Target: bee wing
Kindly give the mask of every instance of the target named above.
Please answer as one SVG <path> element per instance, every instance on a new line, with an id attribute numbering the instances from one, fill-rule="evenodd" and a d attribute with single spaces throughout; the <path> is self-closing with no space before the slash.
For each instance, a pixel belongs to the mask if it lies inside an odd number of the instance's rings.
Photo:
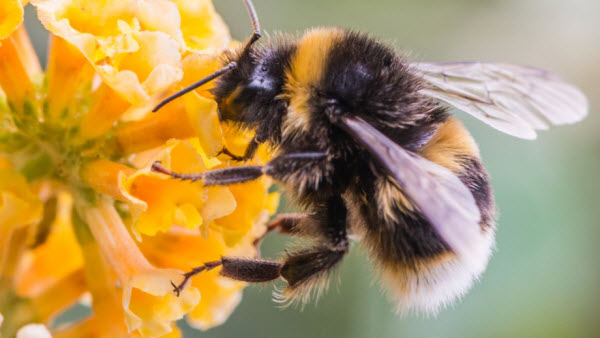
<path id="1" fill-rule="evenodd" d="M 373 155 L 399 185 L 407 196 L 433 226 L 444 241 L 454 252 L 466 256 L 478 251 L 473 249 L 480 241 L 481 236 L 480 219 L 480 212 L 472 194 L 456 175 L 449 170 L 424 158 L 404 149 L 361 118 L 355 117 L 342 117 L 341 122 L 341 127 L 345 130 Z"/>
<path id="2" fill-rule="evenodd" d="M 535 68 L 501 63 L 458 62 L 454 63 L 411 63 L 411 67 L 425 82 L 428 86 L 421 92 L 428 96 L 438 99 L 470 114 L 496 129 L 514 136 L 526 139 L 536 139 L 536 129 L 547 129 L 553 125 L 569 124 L 579 121 L 587 115 L 588 103 L 584 95 L 578 89 L 562 80 L 554 74 Z"/>

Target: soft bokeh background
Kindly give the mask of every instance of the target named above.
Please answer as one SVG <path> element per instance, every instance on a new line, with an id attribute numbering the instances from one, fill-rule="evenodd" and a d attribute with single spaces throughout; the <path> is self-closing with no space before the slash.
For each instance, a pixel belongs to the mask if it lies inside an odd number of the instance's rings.
<path id="1" fill-rule="evenodd" d="M 243 302 L 223 326 L 204 332 L 184 328 L 186 337 L 507 337 L 600 337 L 600 198 L 600 132 L 600 0 L 432 0 L 388 0 L 370 1 L 324 0 L 283 1 L 278 0 L 254 0 L 264 31 L 301 32 L 308 27 L 336 25 L 361 30 L 393 42 L 401 49 L 409 52 L 414 61 L 454 61 L 469 60 L 502 61 L 538 66 L 553 71 L 583 89 L 590 101 L 590 116 L 582 123 L 541 133 L 536 142 L 519 140 L 495 131 L 459 112 L 479 143 L 483 158 L 491 175 L 501 215 L 498 224 L 497 249 L 483 278 L 463 300 L 432 319 L 414 315 L 401 318 L 393 314 L 393 307 L 379 291 L 370 266 L 359 246 L 355 245 L 339 272 L 340 279 L 318 303 L 299 309 L 280 310 L 271 300 L 272 285 L 246 288 Z M 215 0 L 215 5 L 229 24 L 234 38 L 245 39 L 252 32 L 241 0 Z M 39 53 L 44 57 L 46 48 L 45 35 L 29 7 L 28 25 Z M 272 235 L 263 246 L 264 256 L 279 257 L 286 240 Z"/>

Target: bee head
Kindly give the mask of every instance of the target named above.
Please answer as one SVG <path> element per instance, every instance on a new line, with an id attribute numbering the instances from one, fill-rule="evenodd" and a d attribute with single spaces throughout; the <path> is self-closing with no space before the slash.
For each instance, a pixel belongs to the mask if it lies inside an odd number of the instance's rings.
<path id="1" fill-rule="evenodd" d="M 219 116 L 222 121 L 230 121 L 243 123 L 251 125 L 256 124 L 269 117 L 275 107 L 280 107 L 277 97 L 281 94 L 284 80 L 284 63 L 280 50 L 255 50 L 251 52 L 228 55 L 228 62 L 234 61 L 238 66 L 219 78 L 212 92 L 219 107 Z"/>

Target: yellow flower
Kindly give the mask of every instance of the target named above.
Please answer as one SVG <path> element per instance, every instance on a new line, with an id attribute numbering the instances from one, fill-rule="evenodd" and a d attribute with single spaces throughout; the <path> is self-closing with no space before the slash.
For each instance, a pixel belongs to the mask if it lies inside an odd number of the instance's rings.
<path id="1" fill-rule="evenodd" d="M 159 231 L 167 231 L 174 223 L 190 229 L 201 229 L 206 235 L 209 225 L 216 219 L 231 214 L 236 208 L 236 201 L 228 186 L 204 187 L 201 182 L 194 182 L 174 180 L 146 169 L 128 176 L 122 175 L 120 185 L 122 194 L 126 197 L 134 218 L 134 231 L 149 235 L 154 235 Z M 201 172 L 214 167 L 199 146 L 197 141 L 172 140 L 168 142 L 159 153 L 151 157 L 145 166 L 158 160 L 178 172 Z M 220 161 L 213 159 L 212 163 L 220 163 Z"/>
<path id="2" fill-rule="evenodd" d="M 40 338 L 52 338 L 51 334 L 47 328 L 42 324 L 27 324 L 19 329 L 16 333 L 16 338 L 33 338 L 31 337 Z M 0 329 L 3 322 L 3 317 L 0 313 Z"/>
<path id="3" fill-rule="evenodd" d="M 212 232 L 206 237 L 193 231 L 179 228 L 174 228 L 168 232 L 154 237 L 143 237 L 140 247 L 149 260 L 157 266 L 169 266 L 184 270 L 188 270 L 205 262 L 218 260 L 221 254 L 226 255 L 238 254 L 245 256 L 251 256 L 256 254 L 256 250 L 251 243 L 241 243 L 234 247 L 227 247 L 220 233 Z M 198 289 L 202 295 L 200 302 L 188 317 L 188 322 L 199 329 L 206 329 L 221 324 L 235 308 L 241 299 L 241 292 L 245 283 L 234 281 L 220 276 L 217 270 L 211 270 L 192 279 L 191 286 Z M 190 251 L 181 252 L 180 247 L 197 248 L 196 252 Z"/>
<path id="4" fill-rule="evenodd" d="M 21 23 L 23 20 L 24 12 L 23 7 L 28 1 L 14 0 L 5 0 L 0 3 L 0 39 L 4 39 L 10 35 Z"/>
<path id="5" fill-rule="evenodd" d="M 0 314 L 0 334 L 9 337 L 41 330 L 38 322 L 50 328 L 55 337 L 103 336 L 112 337 L 179 337 L 175 321 L 185 316 L 193 326 L 204 329 L 223 323 L 239 302 L 244 284 L 221 277 L 216 269 L 198 276 L 177 298 L 170 283 L 182 281 L 182 272 L 225 255 L 256 256 L 254 240 L 265 231 L 265 223 L 276 207 L 279 196 L 269 192 L 271 181 L 266 178 L 233 186 L 204 187 L 201 182 L 181 182 L 149 170 L 154 160 L 177 172 L 195 173 L 235 165 L 216 153 L 224 146 L 241 154 L 251 135 L 219 123 L 216 104 L 208 91 L 210 84 L 193 92 L 153 115 L 150 110 L 161 98 L 218 69 L 222 52 L 232 44 L 228 30 L 209 0 L 30 0 L 43 24 L 50 32 L 51 44 L 46 71 L 42 70 L 22 23 L 26 0 L 1 0 L 0 5 Z M 91 316 L 56 328 L 51 322 L 67 309 L 83 299 L 91 297 Z M 269 160 L 268 150 L 262 148 L 250 163 L 261 164 Z"/>
<path id="6" fill-rule="evenodd" d="M 50 228 L 53 230 L 46 236 L 44 243 L 31 243 L 34 247 L 23 254 L 17 284 L 17 290 L 20 295 L 29 296 L 34 296 L 51 287 L 61 280 L 82 267 L 83 263 L 82 253 L 77 243 L 71 223 L 72 198 L 67 192 L 62 192 L 45 202 L 46 213 L 51 212 L 53 215 L 42 220 L 38 225 L 40 232 Z M 63 262 L 59 266 L 55 262 Z M 32 241 L 38 241 L 34 237 Z"/>
<path id="7" fill-rule="evenodd" d="M 83 212 L 83 219 L 89 226 L 93 237 L 97 240 L 99 248 L 107 259 L 122 285 L 122 301 L 127 326 L 130 331 L 137 330 L 144 336 L 160 336 L 171 332 L 171 322 L 181 318 L 198 304 L 200 297 L 198 290 L 192 287 L 184 289 L 178 298 L 172 291 L 171 281 L 182 281 L 181 271 L 171 269 L 159 269 L 152 266 L 141 252 L 127 231 L 120 216 L 109 198 L 102 198 L 94 208 L 85 208 Z"/>

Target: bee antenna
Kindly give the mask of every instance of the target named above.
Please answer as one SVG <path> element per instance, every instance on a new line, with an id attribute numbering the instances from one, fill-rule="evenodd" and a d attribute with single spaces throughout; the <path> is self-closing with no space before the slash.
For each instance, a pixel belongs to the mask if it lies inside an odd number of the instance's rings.
<path id="1" fill-rule="evenodd" d="M 156 112 L 160 109 L 165 105 L 177 98 L 178 98 L 195 89 L 221 76 L 227 72 L 237 67 L 236 62 L 231 62 L 226 66 L 202 79 L 183 89 L 173 94 L 164 100 L 159 103 L 151 112 Z"/>
<path id="2" fill-rule="evenodd" d="M 260 23 L 255 9 L 253 4 L 251 0 L 243 0 L 246 7 L 248 14 L 250 18 L 253 30 L 253 33 L 249 40 L 246 44 L 241 54 L 241 56 L 247 55 L 250 51 L 252 46 L 257 40 L 261 38 L 261 34 Z"/>
<path id="3" fill-rule="evenodd" d="M 159 103 L 151 112 L 156 112 L 165 105 L 177 98 L 211 81 L 229 71 L 237 66 L 236 62 L 232 62 L 223 68 L 189 86 L 175 93 Z M 244 3 L 251 21 L 253 32 L 252 36 L 246 44 L 240 56 L 240 58 L 250 53 L 251 47 L 261 36 L 260 22 L 253 4 L 251 0 L 244 0 Z"/>

